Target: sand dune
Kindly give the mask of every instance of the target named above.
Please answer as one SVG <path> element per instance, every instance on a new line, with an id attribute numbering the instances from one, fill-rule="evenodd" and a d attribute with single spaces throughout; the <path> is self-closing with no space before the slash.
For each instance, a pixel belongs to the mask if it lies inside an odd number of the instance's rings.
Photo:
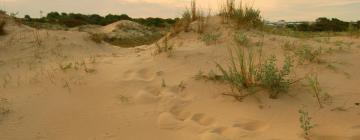
<path id="1" fill-rule="evenodd" d="M 343 46 L 344 50 L 325 54 L 322 57 L 327 63 L 313 63 L 297 65 L 293 76 L 298 79 L 311 72 L 317 72 L 321 86 L 332 98 L 332 102 L 320 109 L 310 90 L 303 81 L 292 85 L 288 94 L 283 94 L 277 99 L 268 99 L 268 91 L 262 90 L 240 102 L 232 97 L 221 95 L 231 91 L 229 86 L 222 83 L 195 79 L 194 76 L 201 71 L 208 72 L 212 70 L 219 73 L 214 62 L 226 64 L 228 57 L 228 47 L 235 45 L 232 35 L 235 31 L 230 27 L 222 26 L 218 17 L 212 17 L 209 26 L 205 32 L 215 32 L 222 35 L 217 42 L 207 45 L 196 32 L 182 32 L 173 38 L 169 39 L 169 44 L 174 46 L 173 53 L 170 57 L 164 53 L 153 55 L 156 48 L 155 44 L 141 46 L 133 48 L 121 48 L 105 43 L 98 44 L 90 40 L 88 33 L 75 31 L 61 31 L 39 30 L 9 22 L 6 26 L 8 34 L 0 37 L 0 98 L 6 100 L 6 107 L 11 112 L 0 114 L 0 140 L 168 140 L 302 140 L 302 131 L 299 125 L 299 117 L 298 110 L 304 108 L 310 113 L 316 125 L 311 136 L 312 140 L 360 140 L 360 89 L 359 85 L 360 73 L 360 39 L 348 37 L 330 37 L 329 43 L 319 42 L 314 39 L 302 39 L 275 35 L 264 33 L 264 56 L 276 55 L 279 60 L 283 60 L 288 52 L 281 47 L 286 41 L 308 44 L 316 47 L 321 46 L 326 49 L 331 48 L 337 50 L 341 47 L 332 42 L 340 41 L 352 43 L 348 46 Z M 244 31 L 254 42 L 262 38 L 259 32 L 255 30 Z M 111 31 L 113 27 L 107 26 L 104 31 Z M 334 65 L 336 69 L 329 68 L 329 64 Z M 5 103 L 0 102 L 0 109 Z"/>

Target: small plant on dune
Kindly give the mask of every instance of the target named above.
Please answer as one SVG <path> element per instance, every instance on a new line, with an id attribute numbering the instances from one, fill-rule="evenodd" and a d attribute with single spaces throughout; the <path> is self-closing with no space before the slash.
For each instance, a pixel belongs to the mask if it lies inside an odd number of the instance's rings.
<path id="1" fill-rule="evenodd" d="M 216 43 L 219 39 L 221 36 L 221 34 L 212 32 L 208 33 L 206 33 L 202 35 L 201 40 L 203 41 L 208 45 L 213 44 L 211 43 Z"/>
<path id="2" fill-rule="evenodd" d="M 183 13 L 182 18 L 180 21 L 180 24 L 183 28 L 185 32 L 188 32 L 189 30 L 190 25 L 192 21 L 192 18 L 191 13 L 188 9 Z"/>
<path id="3" fill-rule="evenodd" d="M 102 43 L 103 39 L 104 41 L 105 35 L 104 34 L 98 33 L 90 33 L 90 39 L 96 43 L 98 44 Z"/>
<path id="4" fill-rule="evenodd" d="M 1 118 L 2 116 L 7 114 L 10 113 L 10 110 L 7 106 L 8 102 L 9 104 L 8 99 L 4 98 L 0 98 L 0 120 L 1 122 Z"/>
<path id="5" fill-rule="evenodd" d="M 287 41 L 281 46 L 283 50 L 284 49 L 286 51 L 293 51 L 295 48 L 295 44 L 293 41 L 292 43 L 288 41 Z"/>
<path id="6" fill-rule="evenodd" d="M 160 43 L 155 43 L 156 48 L 155 55 L 160 54 L 164 52 L 168 54 L 168 58 L 169 57 L 173 55 L 173 45 L 170 45 L 168 40 L 168 36 L 167 38 L 166 36 L 162 42 L 163 45 L 158 44 Z"/>
<path id="7" fill-rule="evenodd" d="M 5 20 L 1 20 L 0 18 L 0 35 L 5 35 L 5 30 L 4 29 L 6 24 Z"/>
<path id="8" fill-rule="evenodd" d="M 247 47 L 249 45 L 250 41 L 248 37 L 245 33 L 239 31 L 234 34 L 234 39 L 237 44 L 242 45 Z"/>
<path id="9" fill-rule="evenodd" d="M 304 45 L 304 46 L 298 49 L 295 53 L 298 57 L 299 56 L 300 63 L 304 63 L 305 61 L 310 62 L 314 62 L 319 63 L 321 62 L 320 57 L 322 55 L 323 51 L 321 47 L 320 47 L 317 49 L 312 48 L 308 46 Z"/>
<path id="10" fill-rule="evenodd" d="M 309 115 L 309 113 L 301 109 L 298 111 L 300 115 L 299 121 L 300 123 L 300 127 L 302 128 L 306 139 L 309 139 L 309 137 L 311 129 L 312 129 L 316 126 L 311 123 L 312 118 Z"/>
<path id="11" fill-rule="evenodd" d="M 230 64 L 229 64 L 227 69 L 225 69 L 222 65 L 218 64 L 216 64 L 218 69 L 221 71 L 222 75 L 222 79 L 227 82 L 231 85 L 232 89 L 236 89 L 241 93 L 240 91 L 244 88 L 250 88 L 255 86 L 256 84 L 255 77 L 256 79 L 256 71 L 254 61 L 254 54 L 252 50 L 249 51 L 246 56 L 245 50 L 240 48 L 235 48 L 235 53 L 230 49 L 229 48 L 230 60 Z"/>
<path id="12" fill-rule="evenodd" d="M 278 94 L 282 92 L 287 92 L 290 86 L 291 82 L 289 78 L 288 77 L 290 73 L 293 66 L 292 61 L 290 57 L 286 57 L 285 62 L 282 68 L 283 69 L 278 69 L 276 65 L 276 58 L 275 56 L 271 56 L 270 58 L 266 60 L 264 64 L 260 67 L 259 73 L 257 78 L 260 82 L 260 84 L 270 90 L 271 92 L 270 98 L 277 98 Z"/>
<path id="13" fill-rule="evenodd" d="M 244 48 L 236 48 L 234 53 L 230 48 L 230 62 L 227 68 L 224 67 L 218 63 L 216 65 L 220 71 L 222 75 L 219 76 L 222 78 L 217 78 L 214 80 L 221 80 L 226 82 L 231 85 L 232 89 L 236 89 L 240 94 L 242 89 L 256 89 L 256 87 L 262 87 L 270 91 L 270 98 L 277 98 L 279 93 L 287 93 L 288 89 L 293 82 L 289 76 L 293 66 L 291 57 L 286 57 L 283 67 L 281 69 L 276 66 L 276 58 L 277 57 L 273 56 L 266 60 L 265 63 L 261 63 L 261 51 L 257 56 L 252 49 L 248 49 L 246 52 Z M 235 96 L 243 98 L 248 95 Z M 255 61 L 257 57 L 260 61 Z M 209 76 L 201 76 L 206 78 Z"/>
<path id="14" fill-rule="evenodd" d="M 318 103 L 321 109 L 323 106 L 323 102 L 329 100 L 330 96 L 327 93 L 323 92 L 320 86 L 320 84 L 318 80 L 318 76 L 315 74 L 310 74 L 307 78 L 309 85 L 313 92 L 315 97 L 316 97 Z"/>
<path id="15" fill-rule="evenodd" d="M 227 0 L 225 4 L 220 8 L 220 16 L 222 16 L 224 21 L 226 22 L 230 20 L 231 20 L 235 21 L 238 27 L 258 27 L 264 24 L 262 19 L 260 10 L 259 10 L 247 5 L 244 6 L 242 1 L 240 1 L 240 3 L 238 7 L 235 6 L 235 0 Z"/>

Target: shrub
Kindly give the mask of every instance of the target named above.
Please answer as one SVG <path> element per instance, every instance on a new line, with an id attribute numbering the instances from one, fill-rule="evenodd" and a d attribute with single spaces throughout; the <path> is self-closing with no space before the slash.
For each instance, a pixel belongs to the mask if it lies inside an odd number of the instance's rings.
<path id="1" fill-rule="evenodd" d="M 277 98 L 278 94 L 282 92 L 287 92 L 291 82 L 288 77 L 291 71 L 292 66 L 293 67 L 291 58 L 290 57 L 286 57 L 285 62 L 282 68 L 283 69 L 278 69 L 276 65 L 276 58 L 275 56 L 271 56 L 270 58 L 266 60 L 264 64 L 262 64 L 258 73 L 257 77 L 261 85 L 270 90 L 271 92 L 270 98 Z"/>
<path id="2" fill-rule="evenodd" d="M 240 92 L 243 88 L 248 89 L 253 89 L 256 87 L 262 87 L 270 91 L 270 98 L 277 98 L 278 94 L 283 92 L 287 92 L 289 87 L 291 84 L 291 80 L 289 77 L 292 67 L 293 67 L 291 58 L 286 56 L 285 62 L 281 70 L 276 65 L 276 58 L 277 57 L 273 56 L 266 60 L 264 64 L 261 63 L 262 59 L 255 63 L 256 58 L 261 58 L 261 52 L 257 56 L 251 48 L 246 53 L 244 48 L 236 48 L 234 53 L 230 48 L 230 62 L 227 69 L 218 63 L 216 65 L 220 71 L 222 75 L 221 76 L 221 80 L 223 80 L 231 85 L 232 89 L 236 89 Z"/>
<path id="3" fill-rule="evenodd" d="M 302 128 L 305 135 L 305 138 L 308 139 L 311 129 L 312 129 L 316 126 L 312 124 L 311 121 L 312 118 L 310 117 L 308 112 L 305 111 L 300 109 L 299 112 L 300 116 L 299 120 L 300 124 L 301 129 Z"/>
<path id="4" fill-rule="evenodd" d="M 4 35 L 5 34 L 5 30 L 4 29 L 6 24 L 5 20 L 1 20 L 0 18 L 0 35 Z"/>

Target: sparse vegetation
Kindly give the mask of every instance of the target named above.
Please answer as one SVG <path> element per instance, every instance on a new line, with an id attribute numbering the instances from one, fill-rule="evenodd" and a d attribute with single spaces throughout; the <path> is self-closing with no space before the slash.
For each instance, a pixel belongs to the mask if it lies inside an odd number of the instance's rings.
<path id="1" fill-rule="evenodd" d="M 238 31 L 239 32 L 235 32 L 234 37 L 235 42 L 240 45 L 242 45 L 246 47 L 249 46 L 250 41 L 248 37 L 244 32 Z"/>
<path id="2" fill-rule="evenodd" d="M 321 47 L 320 47 L 316 49 L 313 48 L 309 46 L 305 45 L 301 46 L 303 47 L 298 48 L 296 52 L 295 53 L 299 58 L 300 63 L 309 62 L 321 63 L 320 55 L 321 56 L 323 52 L 323 51 Z"/>
<path id="3" fill-rule="evenodd" d="M 102 43 L 102 42 L 104 39 L 105 35 L 100 33 L 91 33 L 90 35 L 90 39 L 96 43 L 98 44 Z"/>
<path id="4" fill-rule="evenodd" d="M 327 93 L 323 92 L 320 86 L 320 84 L 318 80 L 318 76 L 316 74 L 312 74 L 307 77 L 307 78 L 309 85 L 312 90 L 313 94 L 314 92 L 314 96 L 315 96 L 320 107 L 321 109 L 323 106 L 323 102 L 329 100 L 330 96 Z"/>
<path id="5" fill-rule="evenodd" d="M 287 92 L 291 82 L 289 75 L 293 66 L 290 57 L 287 57 L 283 66 L 280 70 L 276 65 L 276 58 L 277 57 L 273 56 L 266 60 L 265 63 L 261 63 L 262 60 L 256 63 L 256 57 L 251 49 L 246 53 L 244 49 L 236 48 L 235 54 L 230 50 L 230 62 L 226 70 L 221 64 L 217 64 L 218 69 L 221 71 L 222 75 L 221 79 L 225 81 L 231 85 L 231 87 L 237 89 L 240 94 L 242 89 L 250 89 L 260 86 L 270 90 L 270 98 L 277 98 L 279 93 Z M 261 54 L 257 57 L 261 59 Z"/>
<path id="6" fill-rule="evenodd" d="M 220 8 L 220 13 L 219 15 L 223 17 L 223 19 L 224 23 L 228 23 L 227 22 L 232 20 L 235 21 L 236 25 L 239 27 L 258 27 L 263 25 L 261 14 L 260 10 L 254 8 L 248 5 L 243 5 L 243 3 L 241 0 L 238 7 L 236 7 L 235 0 L 227 0 L 225 4 L 223 4 Z"/>
<path id="7" fill-rule="evenodd" d="M 217 43 L 217 42 L 221 36 L 221 35 L 220 33 L 210 32 L 208 33 L 206 33 L 202 35 L 201 40 L 203 41 L 208 45 L 215 43 Z"/>
<path id="8" fill-rule="evenodd" d="M 167 53 L 168 57 L 171 57 L 173 54 L 173 45 L 170 45 L 168 41 L 168 39 L 166 36 L 162 42 L 162 45 L 157 42 L 156 44 L 155 42 L 156 49 L 154 53 L 155 55 L 160 54 L 164 52 Z"/>
<path id="9" fill-rule="evenodd" d="M 277 98 L 278 94 L 280 93 L 287 92 L 291 83 L 290 79 L 288 78 L 290 73 L 293 66 L 292 61 L 290 57 L 286 57 L 285 62 L 282 68 L 283 69 L 278 69 L 276 65 L 276 61 L 277 61 L 275 56 L 271 56 L 270 58 L 266 60 L 264 64 L 262 64 L 260 68 L 259 73 L 257 77 L 261 85 L 265 87 L 271 91 L 270 99 L 271 98 Z"/>
<path id="10" fill-rule="evenodd" d="M 304 134 L 304 137 L 307 139 L 309 139 L 309 136 L 311 132 L 311 128 L 312 129 L 316 126 L 314 125 L 313 125 L 311 121 L 312 119 L 309 115 L 309 113 L 301 109 L 298 111 L 300 115 L 299 122 L 300 122 L 300 126 L 303 130 Z"/>

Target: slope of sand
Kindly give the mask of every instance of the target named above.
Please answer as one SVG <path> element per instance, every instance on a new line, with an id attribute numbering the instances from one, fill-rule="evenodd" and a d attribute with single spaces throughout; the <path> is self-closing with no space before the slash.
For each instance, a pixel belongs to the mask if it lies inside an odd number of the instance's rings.
<path id="1" fill-rule="evenodd" d="M 0 98 L 5 99 L 9 113 L 0 114 L 0 140 L 167 140 L 302 140 L 302 131 L 299 125 L 299 117 L 298 110 L 302 108 L 309 112 L 316 126 L 312 131 L 311 139 L 318 140 L 360 140 L 360 107 L 355 104 L 360 102 L 360 60 L 360 40 L 348 37 L 336 37 L 330 38 L 330 42 L 340 40 L 353 43 L 343 51 L 338 51 L 322 56 L 328 63 L 322 64 L 315 64 L 297 65 L 294 77 L 299 78 L 310 72 L 318 72 L 322 89 L 332 96 L 332 102 L 320 109 L 315 99 L 306 86 L 306 81 L 293 84 L 288 94 L 282 95 L 277 100 L 269 99 L 267 91 L 260 91 L 240 102 L 231 97 L 221 95 L 231 91 L 228 85 L 209 81 L 195 80 L 194 76 L 200 71 L 208 72 L 212 70 L 216 71 L 215 62 L 225 63 L 228 57 L 227 47 L 235 45 L 232 38 L 233 29 L 221 24 L 218 18 L 212 18 L 207 31 L 222 33 L 218 42 L 208 46 L 198 38 L 202 37 L 193 32 L 181 33 L 170 40 L 170 44 L 175 45 L 175 50 L 170 58 L 166 54 L 152 55 L 155 49 L 154 45 L 125 49 L 116 48 L 107 44 L 96 44 L 89 40 L 88 34 L 71 31 L 48 31 L 44 30 L 36 31 L 27 27 L 15 27 L 6 26 L 10 31 L 8 35 L 0 37 Z M 274 54 L 281 60 L 286 52 L 281 47 L 287 40 L 319 46 L 338 48 L 335 43 L 320 43 L 312 39 L 301 39 L 265 34 L 263 51 L 265 56 Z M 256 31 L 246 31 L 253 41 L 261 38 Z M 336 70 L 326 67 L 329 62 L 336 66 Z M 36 40 L 41 40 L 41 44 L 37 45 Z"/>

